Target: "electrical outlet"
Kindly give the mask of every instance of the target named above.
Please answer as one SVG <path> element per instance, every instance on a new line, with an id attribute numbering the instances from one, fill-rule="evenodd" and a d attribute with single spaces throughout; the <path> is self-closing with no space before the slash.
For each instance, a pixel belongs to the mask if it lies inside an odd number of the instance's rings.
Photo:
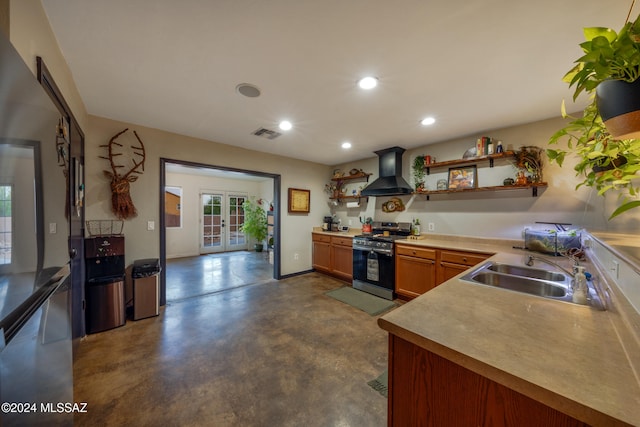
<path id="1" fill-rule="evenodd" d="M 57 223 L 49 223 L 49 233 L 52 234 L 56 234 L 57 232 Z"/>
<path id="2" fill-rule="evenodd" d="M 153 221 L 148 221 L 147 224 L 147 229 L 148 231 L 152 231 L 155 230 L 155 222 Z"/>
<path id="3" fill-rule="evenodd" d="M 435 231 L 435 224 L 431 222 L 429 223 L 428 224 L 428 231 Z"/>
<path id="4" fill-rule="evenodd" d="M 352 221 L 350 218 L 348 221 L 348 226 L 352 226 Z"/>
<path id="5" fill-rule="evenodd" d="M 299 260 L 299 253 L 294 253 L 294 260 Z"/>

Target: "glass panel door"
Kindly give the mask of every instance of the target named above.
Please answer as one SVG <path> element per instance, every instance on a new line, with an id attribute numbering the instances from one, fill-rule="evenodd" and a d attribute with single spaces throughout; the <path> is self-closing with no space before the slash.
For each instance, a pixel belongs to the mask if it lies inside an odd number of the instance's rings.
<path id="1" fill-rule="evenodd" d="M 0 185 L 0 266 L 9 266 L 12 262 L 12 189 L 11 185 Z"/>
<path id="2" fill-rule="evenodd" d="M 201 210 L 202 214 L 201 221 L 201 244 L 200 253 L 207 253 L 220 252 L 224 250 L 224 245 L 223 234 L 224 230 L 222 214 L 223 210 L 223 194 L 215 194 L 207 193 L 201 195 Z"/>
<path id="3" fill-rule="evenodd" d="M 245 235 L 240 231 L 241 227 L 244 223 L 244 210 L 242 205 L 246 199 L 246 195 L 227 195 L 228 209 L 228 222 L 227 220 L 228 228 L 226 246 L 226 250 L 242 250 L 247 248 L 247 240 Z"/>

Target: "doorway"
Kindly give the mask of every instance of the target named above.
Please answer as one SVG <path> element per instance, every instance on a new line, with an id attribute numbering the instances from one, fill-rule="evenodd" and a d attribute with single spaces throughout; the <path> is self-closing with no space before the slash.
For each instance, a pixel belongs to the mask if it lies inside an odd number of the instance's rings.
<path id="1" fill-rule="evenodd" d="M 210 266 L 229 264 L 231 258 L 208 262 L 204 259 L 198 260 L 194 257 L 223 257 L 228 253 L 241 252 L 247 248 L 247 238 L 240 231 L 244 213 L 241 206 L 244 201 L 255 196 L 261 198 L 261 192 L 267 193 L 272 200 L 268 200 L 275 208 L 273 212 L 273 245 L 262 256 L 270 266 L 270 278 L 280 279 L 280 214 L 279 210 L 281 193 L 281 182 L 280 175 L 241 169 L 161 158 L 160 189 L 160 262 L 162 270 L 160 277 L 160 305 L 167 303 L 167 268 L 171 268 L 174 259 L 182 257 L 187 258 L 192 257 L 193 262 L 197 261 Z M 245 180 L 258 182 L 259 191 L 208 190 L 206 183 L 209 176 L 217 176 L 221 181 L 228 180 L 232 182 Z M 181 195 L 178 202 L 180 213 L 180 227 L 168 227 L 165 212 L 168 186 L 181 186 Z M 185 232 L 187 227 L 197 227 L 198 238 L 195 249 L 185 249 L 182 256 L 178 245 L 173 242 L 175 233 Z M 192 178 L 197 184 L 186 186 L 167 181 L 167 175 L 171 179 L 174 168 L 188 169 L 188 174 L 194 174 Z M 197 199 L 194 203 L 197 213 L 195 218 L 189 216 L 188 209 L 194 209 L 188 200 L 192 200 L 189 191 L 193 191 L 197 186 Z M 214 184 L 208 188 L 221 188 Z M 256 281 L 264 280 L 263 274 Z M 171 244 L 168 246 L 168 233 Z"/>

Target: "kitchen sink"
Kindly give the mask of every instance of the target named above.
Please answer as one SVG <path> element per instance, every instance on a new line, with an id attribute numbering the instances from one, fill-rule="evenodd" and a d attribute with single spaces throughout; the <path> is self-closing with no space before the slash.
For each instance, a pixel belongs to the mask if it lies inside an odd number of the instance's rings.
<path id="1" fill-rule="evenodd" d="M 475 281 L 483 284 L 544 297 L 555 298 L 565 298 L 568 292 L 566 288 L 550 282 L 530 278 L 526 277 L 503 274 L 485 272 L 481 272 L 471 276 L 471 281 Z"/>
<path id="2" fill-rule="evenodd" d="M 561 301 L 572 302 L 572 296 L 571 283 L 572 277 L 565 273 L 516 265 L 492 262 L 484 263 L 460 278 L 469 282 L 537 296 Z"/>
<path id="3" fill-rule="evenodd" d="M 563 273 L 555 272 L 541 269 L 531 268 L 523 266 L 514 265 L 498 263 L 492 263 L 487 269 L 499 273 L 503 273 L 511 275 L 519 276 L 556 282 L 564 282 L 567 280 L 567 276 Z"/>

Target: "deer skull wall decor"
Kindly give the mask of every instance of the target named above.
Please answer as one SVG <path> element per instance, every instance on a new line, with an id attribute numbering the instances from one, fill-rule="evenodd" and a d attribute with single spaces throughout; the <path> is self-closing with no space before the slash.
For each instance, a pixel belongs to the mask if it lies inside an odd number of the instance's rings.
<path id="1" fill-rule="evenodd" d="M 123 144 L 115 142 L 117 138 L 129 130 L 126 128 L 111 138 L 108 144 L 100 146 L 108 148 L 108 157 L 100 156 L 99 157 L 110 161 L 111 171 L 104 170 L 104 174 L 111 180 L 112 204 L 112 212 L 120 219 L 125 219 L 137 216 L 137 212 L 130 195 L 130 183 L 136 181 L 139 175 L 144 172 L 144 164 L 146 156 L 145 148 L 143 143 L 136 131 L 132 131 L 141 146 L 130 146 L 133 165 L 126 173 L 120 174 L 118 171 L 126 166 L 114 163 L 114 157 L 123 156 L 124 152 L 117 152 L 117 147 L 124 148 Z"/>

